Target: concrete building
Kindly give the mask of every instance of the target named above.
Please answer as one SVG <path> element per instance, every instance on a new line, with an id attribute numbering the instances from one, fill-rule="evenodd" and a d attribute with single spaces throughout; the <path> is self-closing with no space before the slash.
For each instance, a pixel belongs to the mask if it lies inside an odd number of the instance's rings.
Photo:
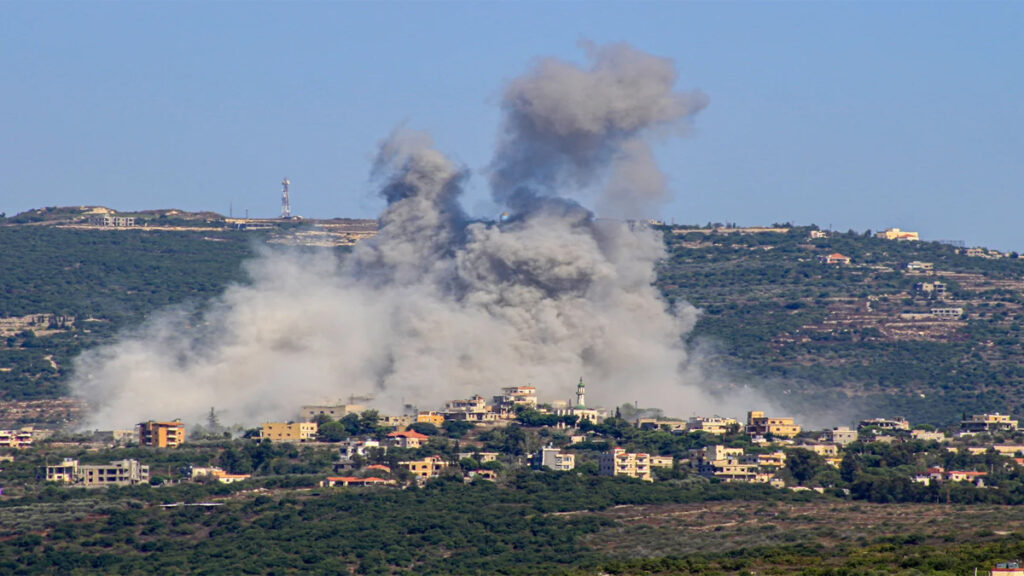
<path id="1" fill-rule="evenodd" d="M 934 266 L 932 262 L 914 261 L 910 261 L 905 266 L 906 270 L 913 272 L 929 272 L 933 270 Z"/>
<path id="2" fill-rule="evenodd" d="M 919 233 L 917 232 L 904 231 L 897 228 L 890 228 L 875 234 L 876 238 L 891 240 L 915 241 L 919 241 Z"/>
<path id="3" fill-rule="evenodd" d="M 601 454 L 599 458 L 599 474 L 603 476 L 625 476 L 641 479 L 645 481 L 653 481 L 651 474 L 650 455 L 645 453 L 628 453 L 625 449 L 615 448 L 610 452 Z"/>
<path id="4" fill-rule="evenodd" d="M 904 430 L 905 431 L 910 429 L 909 423 L 906 419 L 900 418 L 890 419 L 880 418 L 861 420 L 858 426 L 858 430 L 865 428 L 874 428 L 879 430 L 894 431 Z"/>
<path id="5" fill-rule="evenodd" d="M 139 435 L 139 445 L 163 448 L 174 448 L 179 446 L 185 442 L 186 432 L 184 424 L 179 420 L 163 422 L 149 420 L 138 425 Z"/>
<path id="6" fill-rule="evenodd" d="M 448 463 L 439 456 L 429 456 L 421 460 L 405 461 L 399 462 L 399 466 L 409 470 L 415 477 L 423 479 L 437 477 L 442 471 L 448 467 Z"/>
<path id="7" fill-rule="evenodd" d="M 205 477 L 213 479 L 223 484 L 230 484 L 246 480 L 251 478 L 251 474 L 231 474 L 218 467 L 191 467 L 189 470 L 189 476 L 191 480 L 196 480 Z"/>
<path id="8" fill-rule="evenodd" d="M 500 411 L 495 411 L 491 406 L 486 403 L 486 399 L 479 395 L 475 395 L 469 399 L 459 400 L 455 400 L 447 402 L 444 414 L 445 419 L 458 420 L 473 422 L 493 422 L 501 419 L 501 415 Z"/>
<path id="9" fill-rule="evenodd" d="M 703 432 L 718 435 L 723 435 L 731 431 L 738 431 L 741 427 L 738 420 L 731 418 L 725 418 L 716 416 L 710 417 L 691 417 L 687 423 L 687 430 L 690 432 Z"/>
<path id="10" fill-rule="evenodd" d="M 371 439 L 365 440 L 349 439 L 339 443 L 339 452 L 341 457 L 346 460 L 351 460 L 355 455 L 365 457 L 370 449 L 375 449 L 380 450 L 386 453 L 387 447 L 381 445 L 379 441 Z"/>
<path id="11" fill-rule="evenodd" d="M 107 465 L 81 465 L 76 459 L 65 459 L 60 465 L 46 466 L 46 480 L 84 486 L 88 488 L 110 486 L 125 486 L 146 483 L 150 479 L 149 467 L 131 459 L 111 462 Z"/>
<path id="12" fill-rule="evenodd" d="M 543 448 L 535 457 L 535 465 L 539 468 L 547 468 L 558 471 L 569 471 L 574 469 L 575 465 L 575 454 L 563 453 L 560 449 L 549 446 Z"/>
<path id="13" fill-rule="evenodd" d="M 30 427 L 26 427 L 18 430 L 0 430 L 0 448 L 11 448 L 16 449 L 27 448 L 31 446 L 33 442 L 34 429 Z"/>
<path id="14" fill-rule="evenodd" d="M 493 403 L 498 411 L 512 411 L 518 406 L 522 406 L 529 408 L 536 409 L 538 405 L 537 394 L 536 388 L 532 386 L 517 386 L 502 388 L 502 394 L 493 398 Z"/>
<path id="15" fill-rule="evenodd" d="M 686 421 L 677 420 L 655 419 L 639 419 L 635 422 L 635 426 L 642 430 L 666 430 L 672 432 L 684 432 L 688 430 L 688 425 Z"/>
<path id="16" fill-rule="evenodd" d="M 769 434 L 776 437 L 791 438 L 797 435 L 801 432 L 801 427 L 795 423 L 793 418 L 777 418 L 767 417 L 763 411 L 749 411 L 747 417 L 746 433 L 750 435 L 758 435 L 765 436 Z"/>
<path id="17" fill-rule="evenodd" d="M 300 442 L 316 440 L 318 429 L 318 425 L 314 422 L 265 422 L 260 425 L 260 431 L 259 440 L 267 439 L 278 442 Z"/>
<path id="18" fill-rule="evenodd" d="M 306 405 L 301 407 L 299 419 L 303 421 L 313 421 L 319 416 L 327 416 L 334 420 L 338 420 L 350 414 L 360 414 L 368 409 L 366 402 L 370 402 L 374 399 L 370 397 L 363 397 L 351 396 L 348 403 L 327 404 L 315 405 Z"/>
<path id="19" fill-rule="evenodd" d="M 858 431 L 845 426 L 839 426 L 825 432 L 825 438 L 826 440 L 840 446 L 845 446 L 858 440 Z"/>
<path id="20" fill-rule="evenodd" d="M 381 426 L 398 430 L 404 430 L 417 421 L 414 416 L 393 416 L 383 415 L 379 417 L 378 422 Z"/>
<path id="21" fill-rule="evenodd" d="M 948 440 L 944 433 L 940 431 L 912 430 L 910 434 L 916 440 L 928 441 L 945 442 Z"/>
<path id="22" fill-rule="evenodd" d="M 121 228 L 133 227 L 136 225 L 134 217 L 127 217 L 107 214 L 105 215 L 101 215 L 91 216 L 88 220 L 89 225 L 98 226 Z"/>
<path id="23" fill-rule="evenodd" d="M 967 432 L 1013 431 L 1018 430 L 1018 420 L 1012 420 L 1010 416 L 997 413 L 992 414 L 985 414 L 973 415 L 968 419 L 961 422 L 961 430 Z"/>
<path id="24" fill-rule="evenodd" d="M 650 455 L 650 464 L 651 468 L 667 468 L 671 469 L 674 465 L 674 459 L 672 456 L 668 456 Z"/>
<path id="25" fill-rule="evenodd" d="M 475 452 L 459 452 L 457 455 L 460 460 L 470 458 L 468 459 L 473 459 L 482 464 L 490 462 L 497 461 L 499 454 L 498 452 L 481 452 L 477 451 Z"/>
<path id="26" fill-rule="evenodd" d="M 947 308 L 934 308 L 930 309 L 930 313 L 934 318 L 952 320 L 958 319 L 962 317 L 964 313 L 964 309 L 960 307 L 949 307 Z"/>
<path id="27" fill-rule="evenodd" d="M 945 299 L 947 292 L 947 285 L 942 282 L 936 281 L 934 282 L 923 282 L 915 283 L 914 288 L 915 292 L 926 297 L 940 299 Z"/>

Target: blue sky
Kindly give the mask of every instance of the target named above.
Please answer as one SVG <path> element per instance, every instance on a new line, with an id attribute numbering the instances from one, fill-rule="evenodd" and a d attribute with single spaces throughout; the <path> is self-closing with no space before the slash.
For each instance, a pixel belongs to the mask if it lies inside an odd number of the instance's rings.
<path id="1" fill-rule="evenodd" d="M 543 55 L 583 61 L 579 41 L 629 42 L 639 49 L 674 59 L 680 72 L 679 89 L 700 89 L 710 96 L 710 106 L 696 117 L 690 135 L 658 144 L 657 154 L 675 195 L 655 216 L 679 223 L 726 221 L 749 225 L 781 221 L 862 230 L 896 226 L 921 232 L 923 239 L 951 239 L 1008 250 L 1024 250 L 1024 227 L 1017 224 L 1024 209 L 1024 39 L 1024 3 L 596 2 L 223 2 L 217 3 L 1 2 L 0 11 L 0 209 L 9 215 L 39 206 L 97 204 L 123 210 L 174 208 L 267 216 L 278 214 L 280 178 L 291 178 L 293 212 L 307 217 L 374 217 L 382 206 L 366 176 L 376 144 L 399 124 L 430 132 L 442 150 L 475 171 L 465 202 L 471 212 L 490 213 L 483 171 L 493 150 L 500 123 L 498 101 L 502 85 Z"/>

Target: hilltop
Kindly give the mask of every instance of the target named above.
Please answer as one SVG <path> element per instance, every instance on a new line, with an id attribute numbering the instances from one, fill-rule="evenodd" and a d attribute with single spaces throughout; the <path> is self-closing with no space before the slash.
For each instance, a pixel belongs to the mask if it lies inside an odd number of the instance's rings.
<path id="1" fill-rule="evenodd" d="M 759 389 L 805 416 L 817 412 L 833 417 L 904 416 L 915 422 L 950 423 L 966 412 L 1024 412 L 1024 349 L 1021 345 L 1024 263 L 1017 256 L 933 242 L 890 240 L 859 232 L 824 232 L 813 226 L 781 226 L 758 228 L 715 226 L 656 226 L 664 235 L 668 257 L 660 264 L 657 284 L 669 301 L 686 300 L 703 311 L 689 342 L 704 352 L 712 372 Z M 83 349 L 106 341 L 165 306 L 181 304 L 200 306 L 230 283 L 247 281 L 242 265 L 260 243 L 285 243 L 344 252 L 349 245 L 376 232 L 375 220 L 279 220 L 231 219 L 215 213 L 166 210 L 119 213 L 98 206 L 32 210 L 0 221 L 0 268 L 6 271 L 0 283 L 0 399 L 22 401 L 56 399 L 65 394 L 71 359 Z M 0 415 L 0 421 L 38 421 L 38 405 L 16 405 Z M 135 219 L 131 226 L 105 225 L 94 219 L 105 216 Z M 74 408 L 54 402 L 54 421 L 73 417 Z M 826 263 L 829 255 L 839 255 L 838 262 Z"/>

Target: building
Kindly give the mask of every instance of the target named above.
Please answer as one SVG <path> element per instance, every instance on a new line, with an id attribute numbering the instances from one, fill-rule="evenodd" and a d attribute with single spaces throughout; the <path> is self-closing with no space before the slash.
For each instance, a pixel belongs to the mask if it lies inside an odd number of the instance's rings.
<path id="1" fill-rule="evenodd" d="M 825 439 L 839 446 L 845 446 L 858 440 L 858 431 L 845 426 L 839 426 L 825 432 Z"/>
<path id="2" fill-rule="evenodd" d="M 828 238 L 828 232 L 820 230 L 811 230 L 809 233 L 809 240 L 824 239 Z"/>
<path id="3" fill-rule="evenodd" d="M 417 420 L 412 416 L 389 416 L 385 415 L 379 417 L 378 420 L 379 425 L 387 428 L 391 428 L 397 430 L 403 430 L 407 428 Z"/>
<path id="4" fill-rule="evenodd" d="M 1018 430 L 1018 420 L 1011 420 L 1010 416 L 997 413 L 992 414 L 985 414 L 973 415 L 968 419 L 961 422 L 961 430 L 967 432 L 1013 431 Z"/>
<path id="5" fill-rule="evenodd" d="M 852 259 L 837 252 L 831 254 L 818 256 L 818 262 L 822 264 L 831 265 L 849 265 Z"/>
<path id="6" fill-rule="evenodd" d="M 161 448 L 173 448 L 179 446 L 185 442 L 186 434 L 185 426 L 180 420 L 176 420 L 168 422 L 149 421 L 138 424 L 140 446 L 149 446 Z"/>
<path id="7" fill-rule="evenodd" d="M 501 395 L 493 397 L 493 402 L 497 410 L 502 411 L 512 411 L 518 406 L 523 406 L 527 408 L 536 409 L 538 405 L 537 394 L 536 388 L 532 386 L 516 386 L 503 388 Z"/>
<path id="8" fill-rule="evenodd" d="M 629 453 L 621 448 L 615 448 L 610 452 L 602 453 L 599 458 L 599 474 L 603 476 L 627 476 L 633 478 L 638 478 L 645 481 L 653 481 L 651 474 L 650 456 L 645 453 Z"/>
<path id="9" fill-rule="evenodd" d="M 575 465 L 575 454 L 562 453 L 560 449 L 549 446 L 541 449 L 539 453 L 535 455 L 535 466 L 539 468 L 547 468 L 557 471 L 569 471 L 574 469 Z"/>
<path id="10" fill-rule="evenodd" d="M 205 477 L 217 480 L 219 483 L 230 484 L 246 480 L 251 478 L 251 474 L 231 474 L 218 467 L 190 467 L 189 474 L 190 479 L 194 480 Z"/>
<path id="11" fill-rule="evenodd" d="M 576 399 L 576 403 L 570 407 L 563 408 L 559 408 L 555 411 L 557 416 L 574 416 L 578 418 L 577 422 L 588 421 L 593 424 L 598 424 L 607 417 L 607 413 L 603 410 L 599 409 L 587 408 L 585 404 L 585 385 L 581 377 L 577 386 Z"/>
<path id="12" fill-rule="evenodd" d="M 947 285 L 942 282 L 934 281 L 936 282 L 921 282 L 914 285 L 915 292 L 924 296 L 940 299 L 945 299 L 947 292 Z"/>
<path id="13" fill-rule="evenodd" d="M 46 480 L 84 486 L 84 487 L 125 486 L 147 483 L 150 477 L 149 467 L 131 459 L 111 462 L 107 465 L 81 465 L 76 459 L 65 459 L 60 465 L 46 466 Z"/>
<path id="14" fill-rule="evenodd" d="M 881 418 L 861 420 L 858 426 L 858 430 L 866 428 L 873 428 L 878 430 L 895 431 L 908 431 L 910 427 L 909 423 L 906 419 L 900 418 L 891 419 Z"/>
<path id="15" fill-rule="evenodd" d="M 945 442 L 947 439 L 944 433 L 940 431 L 912 430 L 910 433 L 912 438 L 916 440 L 928 441 Z"/>
<path id="16" fill-rule="evenodd" d="M 642 430 L 666 430 L 672 432 L 685 432 L 688 427 L 687 422 L 679 420 L 651 419 L 638 419 L 635 423 L 636 427 Z"/>
<path id="17" fill-rule="evenodd" d="M 372 449 L 379 450 L 386 454 L 387 447 L 381 445 L 379 441 L 370 439 L 366 440 L 349 439 L 339 444 L 339 450 L 341 457 L 347 460 L 351 460 L 356 455 L 363 457 L 367 456 L 368 451 Z"/>
<path id="18" fill-rule="evenodd" d="M 138 439 L 137 431 L 133 429 L 123 429 L 121 430 L 97 430 L 93 432 L 92 441 L 112 445 L 125 445 Z"/>
<path id="19" fill-rule="evenodd" d="M 383 486 L 394 485 L 396 481 L 373 477 L 368 477 L 364 478 L 345 476 L 347 477 L 328 477 L 319 483 L 321 487 L 337 487 L 335 486 L 348 487 Z"/>
<path id="20" fill-rule="evenodd" d="M 0 448 L 11 448 L 16 449 L 27 448 L 31 446 L 33 442 L 33 428 L 27 427 L 16 430 L 0 430 Z"/>
<path id="21" fill-rule="evenodd" d="M 730 482 L 738 481 L 749 482 L 755 481 L 759 471 L 755 456 L 752 460 L 744 457 L 744 452 L 742 448 L 730 448 L 719 445 L 707 447 L 699 452 L 700 460 L 698 467 L 698 474 L 708 478 L 717 478 L 723 481 Z"/>
<path id="22" fill-rule="evenodd" d="M 112 215 L 106 214 L 108 215 L 99 215 L 91 216 L 88 220 L 89 225 L 98 226 L 122 228 L 131 227 L 135 226 L 135 217 L 128 217 Z"/>
<path id="23" fill-rule="evenodd" d="M 490 462 L 497 461 L 499 454 L 498 452 L 478 452 L 460 452 L 457 454 L 459 459 L 473 459 L 482 464 Z"/>
<path id="24" fill-rule="evenodd" d="M 462 420 L 472 422 L 492 422 L 500 419 L 501 415 L 486 403 L 486 399 L 479 395 L 475 395 L 470 398 L 463 400 L 455 400 L 447 402 L 444 414 L 445 419 L 458 420 Z"/>
<path id="25" fill-rule="evenodd" d="M 801 432 L 801 427 L 795 423 L 793 418 L 773 418 L 765 416 L 764 412 L 760 411 L 749 411 L 747 417 L 747 423 L 746 432 L 750 435 L 771 435 L 776 437 L 793 438 Z"/>
<path id="26" fill-rule="evenodd" d="M 933 263 L 929 262 L 915 261 L 910 261 L 905 266 L 906 270 L 913 272 L 928 272 L 933 271 L 934 267 Z"/>
<path id="27" fill-rule="evenodd" d="M 933 308 L 929 311 L 933 317 L 940 319 L 954 320 L 962 317 L 964 313 L 964 309 L 959 307 L 951 307 L 947 308 Z"/>
<path id="28" fill-rule="evenodd" d="M 731 431 L 739 431 L 741 427 L 739 421 L 732 418 L 725 418 L 717 416 L 711 417 L 691 417 L 688 421 L 687 426 L 687 430 L 691 432 L 703 432 L 718 435 L 723 435 Z"/>
<path id="29" fill-rule="evenodd" d="M 405 461 L 399 462 L 399 465 L 409 471 L 418 478 L 423 479 L 431 478 L 439 476 L 440 472 L 448 467 L 448 463 L 439 456 L 429 456 L 421 460 Z"/>
<path id="30" fill-rule="evenodd" d="M 416 417 L 416 423 L 428 423 L 438 427 L 442 426 L 444 421 L 444 415 L 436 412 L 431 411 L 429 412 L 419 412 Z"/>
<path id="31" fill-rule="evenodd" d="M 302 442 L 310 440 L 315 440 L 318 432 L 318 425 L 314 422 L 268 422 L 261 424 L 259 440 L 267 439 L 280 442 Z"/>
<path id="32" fill-rule="evenodd" d="M 650 464 L 651 468 L 673 468 L 674 463 L 674 459 L 672 456 L 668 456 L 650 455 Z"/>
<path id="33" fill-rule="evenodd" d="M 408 449 L 417 449 L 430 437 L 412 430 L 406 431 L 398 431 L 390 433 L 387 436 L 392 446 Z"/>
<path id="34" fill-rule="evenodd" d="M 919 241 L 919 234 L 916 232 L 904 231 L 897 228 L 890 228 L 875 234 L 876 238 L 891 240 L 915 241 Z"/>
<path id="35" fill-rule="evenodd" d="M 366 404 L 374 399 L 370 397 L 363 397 L 351 396 L 348 403 L 313 405 L 306 405 L 301 407 L 299 419 L 303 421 L 312 421 L 316 420 L 318 416 L 327 416 L 334 420 L 338 420 L 350 414 L 360 414 L 368 409 Z"/>

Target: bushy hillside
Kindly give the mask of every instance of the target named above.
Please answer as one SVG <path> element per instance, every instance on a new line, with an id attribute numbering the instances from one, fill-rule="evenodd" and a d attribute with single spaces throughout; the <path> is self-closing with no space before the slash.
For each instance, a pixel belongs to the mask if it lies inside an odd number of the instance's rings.
<path id="1" fill-rule="evenodd" d="M 836 408 L 851 415 L 906 416 L 916 422 L 949 423 L 964 413 L 983 410 L 1020 413 L 1024 399 L 1024 350 L 1020 341 L 1024 261 L 1008 255 L 967 256 L 964 249 L 934 242 L 891 241 L 853 232 L 829 234 L 826 238 L 809 239 L 812 228 L 805 227 L 747 234 L 737 229 L 664 229 L 670 257 L 661 267 L 659 285 L 671 299 L 684 298 L 704 311 L 692 338 L 715 341 L 719 353 L 715 358 L 718 366 L 788 399 L 788 404 Z M 818 257 L 838 253 L 850 258 L 850 264 L 823 264 Z M 946 295 L 916 290 L 914 285 L 944 283 Z M 933 309 L 962 309 L 964 314 L 946 318 L 934 318 Z M 907 270 L 910 262 L 930 263 L 932 270 Z"/>

